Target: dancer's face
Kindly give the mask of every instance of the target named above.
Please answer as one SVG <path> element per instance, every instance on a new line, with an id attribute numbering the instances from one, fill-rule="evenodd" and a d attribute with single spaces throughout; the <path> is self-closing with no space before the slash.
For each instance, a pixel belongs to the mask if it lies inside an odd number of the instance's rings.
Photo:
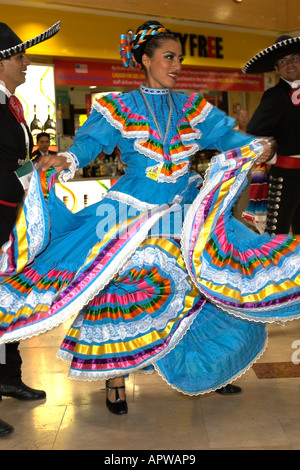
<path id="1" fill-rule="evenodd" d="M 175 84 L 182 67 L 182 61 L 183 59 L 181 45 L 176 39 L 166 39 L 161 44 L 161 46 L 156 49 L 154 54 L 151 58 L 145 54 L 143 55 L 142 59 L 146 74 L 146 80 L 145 85 L 151 88 L 173 88 Z"/>

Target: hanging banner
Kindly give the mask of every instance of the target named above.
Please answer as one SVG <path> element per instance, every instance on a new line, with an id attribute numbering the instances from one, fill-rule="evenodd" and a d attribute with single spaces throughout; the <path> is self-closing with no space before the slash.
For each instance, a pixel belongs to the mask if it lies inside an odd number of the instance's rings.
<path id="1" fill-rule="evenodd" d="M 115 62 L 89 62 L 82 60 L 73 61 L 69 60 L 54 60 L 55 72 L 55 85 L 73 85 L 106 87 L 110 89 L 121 88 L 137 88 L 144 82 L 145 77 L 143 72 L 135 69 L 127 69 Z M 182 71 L 177 81 L 176 86 L 176 90 L 194 90 L 237 91 L 247 91 L 264 92 L 264 74 L 255 74 L 247 75 L 236 69 L 197 67 L 183 67 Z"/>
<path id="2" fill-rule="evenodd" d="M 201 68 L 189 67 L 183 69 L 176 83 L 176 89 L 197 90 L 231 91 L 242 91 L 247 92 L 251 91 L 260 92 L 264 92 L 264 78 L 263 74 L 256 74 L 246 75 L 239 70 L 229 69 Z"/>

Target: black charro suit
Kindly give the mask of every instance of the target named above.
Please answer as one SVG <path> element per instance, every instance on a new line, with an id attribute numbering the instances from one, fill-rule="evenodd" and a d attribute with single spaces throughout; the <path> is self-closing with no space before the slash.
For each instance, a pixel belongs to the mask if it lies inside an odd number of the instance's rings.
<path id="1" fill-rule="evenodd" d="M 18 208 L 15 204 L 21 202 L 24 196 L 23 188 L 14 171 L 20 167 L 19 161 L 26 159 L 27 154 L 25 134 L 22 126 L 17 120 L 11 111 L 8 104 L 8 97 L 4 91 L 0 88 L 0 248 L 7 241 L 15 223 Z M 6 344 L 6 365 L 0 365 L 0 383 L 5 384 L 18 384 L 21 379 L 21 368 L 22 360 L 18 348 L 19 342 Z M 27 128 L 29 147 L 29 152 L 31 152 L 32 146 L 32 136 Z"/>
<path id="2" fill-rule="evenodd" d="M 0 89 L 0 200 L 9 203 L 18 203 L 22 201 L 24 194 L 23 187 L 14 173 L 20 166 L 19 161 L 26 159 L 27 153 L 25 135 L 23 127 L 17 120 L 11 111 L 8 104 L 8 97 L 4 91 Z M 16 219 L 17 208 L 10 205 L 6 205 L 0 202 L 0 247 L 7 241 Z M 33 144 L 31 135 L 28 129 L 29 151 L 30 153 Z"/>
<path id="3" fill-rule="evenodd" d="M 300 159 L 285 158 L 285 164 L 283 167 L 279 156 L 290 157 L 294 155 L 300 156 L 300 105 L 293 105 L 290 95 L 292 88 L 288 82 L 281 78 L 277 85 L 265 91 L 262 97 L 261 102 L 250 121 L 247 128 L 248 133 L 258 136 L 269 136 L 274 137 L 278 144 L 277 153 L 279 157 L 276 164 L 272 165 L 268 176 L 269 186 L 267 225 L 266 230 L 270 233 L 288 233 L 291 226 L 294 234 L 300 234 L 300 168 L 295 168 L 293 162 L 300 163 Z"/>

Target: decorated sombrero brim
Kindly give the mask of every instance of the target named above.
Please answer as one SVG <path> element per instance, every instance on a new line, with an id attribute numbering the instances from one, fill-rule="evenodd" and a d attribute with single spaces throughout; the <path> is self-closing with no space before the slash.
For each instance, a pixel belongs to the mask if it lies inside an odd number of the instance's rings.
<path id="1" fill-rule="evenodd" d="M 285 35 L 279 37 L 273 45 L 268 47 L 257 54 L 246 63 L 242 69 L 243 73 L 262 73 L 274 71 L 274 66 L 276 61 L 287 55 L 298 53 L 300 53 L 300 37 L 293 37 Z"/>
<path id="2" fill-rule="evenodd" d="M 7 59 L 13 55 L 24 51 L 52 37 L 59 31 L 60 27 L 60 21 L 59 21 L 45 31 L 32 39 L 28 40 L 24 42 L 13 32 L 9 26 L 4 23 L 0 23 L 0 59 Z"/>

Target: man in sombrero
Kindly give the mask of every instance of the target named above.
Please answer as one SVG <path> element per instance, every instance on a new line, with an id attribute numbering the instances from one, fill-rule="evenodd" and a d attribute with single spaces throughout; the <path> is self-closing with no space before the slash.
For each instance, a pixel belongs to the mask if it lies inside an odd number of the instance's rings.
<path id="1" fill-rule="evenodd" d="M 32 148 L 32 137 L 24 119 L 22 105 L 14 94 L 17 87 L 25 82 L 27 66 L 31 63 L 25 52 L 29 48 L 50 38 L 58 32 L 60 28 L 59 22 L 38 36 L 25 42 L 20 39 L 6 23 L 0 23 L 0 249 L 8 240 L 16 220 L 18 205 L 24 197 L 24 189 L 15 173 L 31 154 Z M 4 364 L 0 364 L 0 402 L 3 396 L 10 397 L 25 401 L 42 399 L 46 397 L 46 393 L 41 390 L 35 390 L 22 383 L 21 370 L 22 359 L 18 348 L 19 342 L 7 344 L 1 357 L 5 356 Z M 14 430 L 10 425 L 0 420 L 0 438 L 9 434 Z"/>
<path id="2" fill-rule="evenodd" d="M 243 68 L 244 73 L 260 73 L 276 71 L 280 78 L 278 84 L 264 92 L 260 104 L 254 113 L 247 127 L 247 132 L 259 136 L 273 136 L 278 145 L 276 162 L 272 165 L 268 175 L 268 197 L 266 231 L 271 234 L 287 233 L 291 230 L 295 234 L 300 234 L 300 137 L 299 133 L 300 113 L 300 37 L 280 36 L 274 44 L 254 56 Z"/>

